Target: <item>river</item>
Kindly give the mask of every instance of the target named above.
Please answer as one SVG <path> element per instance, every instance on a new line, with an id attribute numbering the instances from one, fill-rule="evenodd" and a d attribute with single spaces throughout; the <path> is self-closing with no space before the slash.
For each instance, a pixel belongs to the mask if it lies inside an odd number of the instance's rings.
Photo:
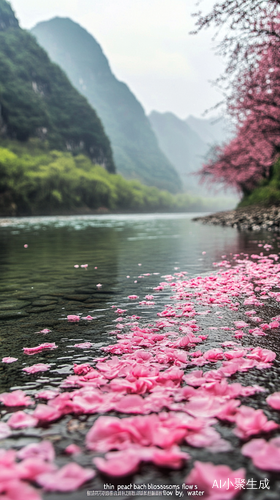
<path id="1" fill-rule="evenodd" d="M 13 218 L 0 223 L 0 357 L 15 357 L 19 361 L 1 365 L 1 392 L 23 389 L 32 398 L 41 388 L 55 390 L 67 376 L 72 374 L 73 363 L 82 364 L 102 355 L 101 349 L 115 341 L 110 332 L 116 331 L 116 307 L 126 309 L 129 316 L 137 316 L 138 325 L 153 323 L 169 301 L 170 290 L 153 290 L 169 275 L 175 275 L 184 272 L 188 279 L 199 276 L 203 277 L 217 272 L 214 263 L 226 259 L 231 260 L 234 254 L 240 255 L 260 253 L 264 244 L 270 244 L 269 253 L 279 253 L 279 237 L 271 232 L 240 232 L 235 229 L 206 225 L 191 220 L 196 214 L 146 214 L 142 215 L 117 215 Z M 65 423 L 56 423 L 42 430 L 37 429 L 4 440 L 4 447 L 22 446 L 33 440 L 44 437 L 57 444 L 57 454 L 62 453 L 59 464 L 64 464 L 66 460 L 62 451 L 72 439 L 65 432 Z M 180 484 L 186 474 L 179 471 L 165 471 L 143 464 L 140 475 L 134 476 L 134 483 Z M 221 461 L 221 454 L 214 455 L 199 449 L 194 449 L 193 458 L 225 463 L 235 467 L 244 464 L 237 451 L 225 453 Z M 277 381 L 278 373 L 270 371 L 269 379 L 263 371 L 246 376 L 246 383 L 260 383 L 264 385 L 273 380 Z M 55 343 L 58 348 L 39 352 L 30 363 L 30 357 L 23 353 L 23 348 L 36 346 L 44 342 Z M 33 363 L 47 363 L 51 366 L 48 371 L 31 375 L 21 370 Z M 44 494 L 44 498 L 81 499 L 86 496 L 86 486 L 82 491 L 64 494 Z M 275 491 L 266 496 L 267 492 L 243 493 L 245 500 L 267 498 L 276 499 Z M 89 489 L 104 489 L 104 479 L 100 476 Z M 93 421 L 91 416 L 80 416 L 81 429 Z M 139 304 L 147 295 L 153 295 L 154 304 Z M 80 349 L 73 346 L 87 342 L 93 343 L 90 348 Z M 79 322 L 66 321 L 69 315 L 81 316 Z M 79 463 L 87 465 L 90 457 L 84 454 Z M 274 345 L 278 338 L 274 337 L 267 344 L 262 340 L 262 345 Z M 217 346 L 215 339 L 209 342 L 209 348 Z M 6 410 L 2 408 L 3 421 L 7 420 Z M 129 300 L 127 296 L 137 296 L 140 300 Z M 224 316 L 223 322 L 232 320 L 231 316 Z M 203 318 L 202 325 L 207 326 L 207 317 Z M 215 316 L 211 321 L 211 326 L 215 328 Z M 126 484 L 125 480 L 118 480 L 116 484 Z M 256 474 L 255 469 L 250 469 L 251 475 Z M 224 428 L 223 433 L 228 436 L 229 432 Z M 93 320 L 82 319 L 89 315 Z M 258 477 L 268 477 L 264 472 Z M 236 447 L 237 437 L 232 439 Z M 45 334 L 39 332 L 51 330 Z"/>

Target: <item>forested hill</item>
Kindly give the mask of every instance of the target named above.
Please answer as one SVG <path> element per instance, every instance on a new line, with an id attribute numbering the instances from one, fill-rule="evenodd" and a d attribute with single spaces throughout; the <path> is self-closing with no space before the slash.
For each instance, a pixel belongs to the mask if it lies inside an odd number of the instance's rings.
<path id="1" fill-rule="evenodd" d="M 111 172 L 115 171 L 110 142 L 104 131 L 101 121 L 87 101 L 72 85 L 65 74 L 56 64 L 52 63 L 44 49 L 39 46 L 35 38 L 28 32 L 21 29 L 9 3 L 4 0 L 0 0 L 0 137 L 25 141 L 33 137 L 38 137 L 47 142 L 51 149 L 66 150 L 76 153 L 81 152 L 86 154 L 94 161 L 103 165 Z"/>
<path id="2" fill-rule="evenodd" d="M 155 135 L 141 105 L 126 85 L 116 79 L 111 70 L 107 59 L 102 51 L 101 47 L 91 35 L 79 25 L 69 19 L 63 18 L 55 18 L 49 21 L 40 23 L 31 31 L 36 37 L 41 46 L 45 48 L 53 61 L 57 63 L 63 68 L 73 84 L 89 101 L 100 117 L 111 141 L 117 169 L 127 179 L 138 179 L 145 184 L 175 192 L 180 189 L 181 182 L 179 176 L 171 163 L 160 149 Z"/>

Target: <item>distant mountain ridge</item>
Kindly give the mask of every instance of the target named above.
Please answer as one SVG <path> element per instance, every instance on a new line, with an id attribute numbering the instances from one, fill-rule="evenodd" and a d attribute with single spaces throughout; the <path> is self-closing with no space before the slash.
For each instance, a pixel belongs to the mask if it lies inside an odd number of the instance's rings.
<path id="1" fill-rule="evenodd" d="M 229 139 L 231 135 L 230 125 L 228 121 L 224 118 L 219 116 L 206 119 L 194 117 L 193 115 L 189 115 L 189 116 L 185 121 L 200 137 L 206 144 L 211 145 L 217 144 L 221 144 Z"/>
<path id="2" fill-rule="evenodd" d="M 19 24 L 9 3 L 4 0 L 0 0 L 0 137 L 22 141 L 26 141 L 30 138 L 36 137 L 49 144 L 50 148 L 88 155 L 93 161 L 101 164 L 111 172 L 115 172 L 110 143 L 104 131 L 101 121 L 84 97 L 80 95 L 70 82 L 64 73 L 57 65 L 52 63 L 44 49 L 40 47 L 34 37 L 28 32 L 20 28 Z"/>
<path id="3" fill-rule="evenodd" d="M 149 119 L 158 139 L 161 148 L 169 159 L 175 166 L 183 182 L 184 188 L 188 191 L 202 191 L 201 185 L 198 190 L 198 178 L 192 174 L 200 168 L 203 156 L 207 153 L 208 147 L 206 143 L 202 141 L 198 134 L 189 127 L 189 125 L 171 112 L 161 113 L 154 111 L 149 115 Z"/>
<path id="4" fill-rule="evenodd" d="M 198 175 L 196 174 L 206 159 L 211 147 L 224 141 L 227 137 L 229 132 L 225 130 L 226 122 L 213 119 L 206 120 L 190 116 L 187 120 L 182 120 L 172 113 L 168 112 L 164 113 L 154 111 L 149 115 L 149 119 L 158 139 L 160 146 L 166 155 L 176 168 L 183 182 L 184 189 L 188 192 L 205 196 L 209 196 L 209 188 L 202 184 Z M 216 186 L 216 187 L 220 192 L 221 186 Z"/>
<path id="5" fill-rule="evenodd" d="M 61 66 L 73 84 L 88 100 L 97 112 L 111 141 L 115 161 L 118 171 L 128 179 L 138 179 L 145 184 L 175 192 L 179 191 L 181 187 L 181 181 L 177 172 L 169 160 L 159 148 L 158 142 L 143 108 L 125 83 L 118 81 L 111 71 L 108 61 L 100 46 L 92 36 L 78 24 L 67 18 L 57 18 L 37 24 L 31 31 L 41 45 L 48 53 L 52 60 Z"/>

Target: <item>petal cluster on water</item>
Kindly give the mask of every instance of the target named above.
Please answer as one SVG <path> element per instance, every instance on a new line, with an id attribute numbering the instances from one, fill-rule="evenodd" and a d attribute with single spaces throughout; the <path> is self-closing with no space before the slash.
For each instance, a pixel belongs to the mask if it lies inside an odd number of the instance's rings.
<path id="1" fill-rule="evenodd" d="M 244 376 L 250 369 L 265 370 L 270 369 L 277 355 L 274 351 L 263 346 L 271 334 L 277 334 L 280 317 L 264 319 L 256 315 L 267 298 L 280 302 L 280 293 L 274 290 L 280 287 L 280 266 L 273 257 L 256 256 L 242 260 L 236 257 L 234 266 L 227 259 L 214 264 L 219 270 L 213 274 L 188 279 L 184 271 L 164 276 L 162 282 L 153 290 L 173 293 L 169 301 L 150 324 L 139 321 L 140 317 L 116 306 L 112 306 L 117 316 L 113 324 L 116 341 L 101 348 L 104 356 L 91 360 L 82 353 L 76 356 L 80 361 L 72 365 L 73 372 L 64 379 L 58 388 L 40 390 L 35 396 L 44 400 L 35 404 L 25 392 L 16 390 L 0 395 L 0 401 L 7 406 L 27 406 L 26 411 L 15 411 L 0 427 L 0 437 L 7 437 L 15 430 L 48 425 L 67 416 L 98 415 L 86 436 L 85 445 L 95 467 L 103 474 L 115 477 L 126 476 L 138 472 L 141 462 L 171 469 L 180 469 L 190 460 L 192 448 L 203 448 L 212 453 L 223 453 L 231 450 L 231 443 L 222 437 L 215 426 L 218 422 L 226 422 L 228 436 L 233 434 L 239 438 L 243 454 L 251 458 L 255 466 L 264 470 L 279 470 L 280 438 L 254 439 L 260 434 L 279 430 L 277 422 L 268 418 L 263 409 L 256 409 L 242 399 L 266 392 L 266 388 L 258 385 L 245 385 Z M 93 468 L 83 468 L 72 462 L 58 469 L 54 462 L 54 448 L 48 440 L 26 446 L 17 451 L 0 452 L 0 474 L 6 475 L 4 490 L 0 490 L 8 498 L 17 499 L 17 491 L 29 487 L 27 482 L 38 485 L 46 491 L 71 492 L 96 475 Z M 245 469 L 233 470 L 224 465 L 196 461 L 186 479 L 186 485 L 196 484 L 208 500 L 229 500 L 239 494 L 234 480 L 245 480 Z M 156 294 L 147 294 L 143 300 L 128 304 L 142 310 L 156 304 Z M 267 406 L 280 411 L 280 392 L 265 395 Z M 24 348 L 24 353 L 31 355 L 57 347 L 55 343 L 47 343 L 31 348 Z M 82 453 L 82 447 L 73 442 L 63 450 L 64 457 Z M 30 374 L 48 370 L 50 365 L 40 363 L 22 369 Z M 88 349 L 94 346 L 92 342 L 84 341 L 73 345 L 77 348 Z M 235 321 L 224 322 L 223 312 L 227 307 Z M 31 488 L 25 497 L 31 500 L 39 498 L 37 491 Z M 81 316 L 67 315 L 68 322 L 80 322 Z M 221 327 L 210 322 L 213 315 L 221 320 Z M 138 300 L 138 295 L 129 295 L 128 300 Z M 189 454 L 181 450 L 180 446 L 188 446 Z M 94 318 L 89 315 L 81 318 L 90 321 Z M 113 411 L 121 416 L 106 415 Z M 71 325 L 74 330 L 82 325 Z M 235 380 L 239 373 L 241 382 Z"/>

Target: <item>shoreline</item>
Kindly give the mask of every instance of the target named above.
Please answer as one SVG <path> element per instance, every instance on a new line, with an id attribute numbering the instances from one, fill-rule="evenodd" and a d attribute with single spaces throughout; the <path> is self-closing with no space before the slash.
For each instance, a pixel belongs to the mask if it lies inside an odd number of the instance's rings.
<path id="1" fill-rule="evenodd" d="M 205 224 L 221 225 L 227 227 L 232 227 L 241 230 L 257 231 L 262 229 L 270 231 L 280 231 L 280 207 L 276 206 L 264 207 L 254 205 L 227 211 L 214 213 L 206 216 L 196 217 L 191 220 L 195 221 L 199 221 Z"/>

